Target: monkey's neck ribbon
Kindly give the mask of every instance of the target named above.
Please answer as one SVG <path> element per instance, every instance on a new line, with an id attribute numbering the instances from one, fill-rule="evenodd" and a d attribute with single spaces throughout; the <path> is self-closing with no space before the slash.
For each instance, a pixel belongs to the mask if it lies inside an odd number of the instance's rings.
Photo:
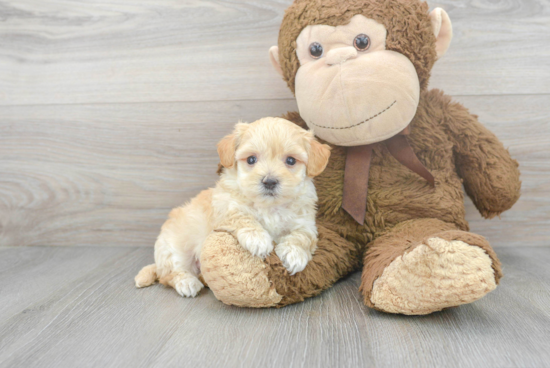
<path id="1" fill-rule="evenodd" d="M 410 128 L 408 127 L 401 132 L 385 141 L 361 146 L 348 147 L 345 166 L 342 208 L 352 216 L 359 224 L 363 225 L 366 214 L 369 173 L 373 147 L 377 144 L 384 143 L 394 158 L 402 164 L 428 181 L 431 186 L 435 188 L 435 180 L 433 176 L 425 166 L 419 160 L 409 143 L 406 136 L 410 133 Z"/>

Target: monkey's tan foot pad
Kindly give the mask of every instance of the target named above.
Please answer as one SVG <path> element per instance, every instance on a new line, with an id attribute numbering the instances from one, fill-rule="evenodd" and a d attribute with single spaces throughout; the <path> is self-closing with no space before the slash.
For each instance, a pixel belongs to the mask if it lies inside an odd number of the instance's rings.
<path id="1" fill-rule="evenodd" d="M 259 308 L 276 306 L 282 298 L 268 279 L 268 268 L 264 261 L 258 257 L 253 256 L 250 252 L 240 245 L 234 236 L 226 232 L 215 232 L 206 239 L 201 256 L 201 272 L 202 276 L 217 299 L 228 305 Z"/>
<path id="2" fill-rule="evenodd" d="M 385 269 L 381 276 L 374 283 L 371 297 L 371 301 L 375 308 L 386 312 L 413 315 L 424 315 L 450 307 L 472 302 L 479 299 L 496 288 L 495 277 L 491 259 L 484 250 L 477 246 L 473 246 L 459 240 L 448 241 L 437 237 L 428 239 L 408 253 L 398 257 Z"/>

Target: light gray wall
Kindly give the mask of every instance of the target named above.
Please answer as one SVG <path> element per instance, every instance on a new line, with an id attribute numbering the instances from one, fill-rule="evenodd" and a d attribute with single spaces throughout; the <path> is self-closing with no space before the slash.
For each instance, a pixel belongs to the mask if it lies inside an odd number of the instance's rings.
<path id="1" fill-rule="evenodd" d="M 214 184 L 217 159 L 215 144 L 240 119 L 249 121 L 297 109 L 292 96 L 269 63 L 266 49 L 275 44 L 282 15 L 290 1 L 227 1 L 115 0 L 97 5 L 92 1 L 14 0 L 0 2 L 0 245 L 44 245 L 151 246 L 170 208 L 180 204 L 203 188 Z M 442 89 L 462 102 L 505 142 L 522 166 L 523 196 L 514 208 L 499 219 L 484 222 L 468 200 L 468 217 L 473 230 L 488 237 L 495 246 L 547 245 L 550 234 L 550 28 L 550 2 L 538 0 L 464 1 L 448 0 L 428 3 L 445 8 L 453 21 L 455 37 L 448 54 L 434 67 L 431 87 Z"/>

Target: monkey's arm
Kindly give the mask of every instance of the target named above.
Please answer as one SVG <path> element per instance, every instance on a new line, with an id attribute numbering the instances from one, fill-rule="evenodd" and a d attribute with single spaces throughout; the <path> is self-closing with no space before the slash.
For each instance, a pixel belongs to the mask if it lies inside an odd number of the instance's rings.
<path id="1" fill-rule="evenodd" d="M 443 121 L 446 130 L 454 144 L 454 150 L 455 162 L 458 173 L 463 180 L 465 190 L 483 217 L 492 218 L 511 208 L 520 196 L 521 183 L 519 178 L 520 174 L 517 161 L 513 159 L 498 138 L 478 121 L 477 116 L 473 115 L 460 103 L 452 102 L 450 98 L 445 96 L 446 102 L 443 113 Z"/>

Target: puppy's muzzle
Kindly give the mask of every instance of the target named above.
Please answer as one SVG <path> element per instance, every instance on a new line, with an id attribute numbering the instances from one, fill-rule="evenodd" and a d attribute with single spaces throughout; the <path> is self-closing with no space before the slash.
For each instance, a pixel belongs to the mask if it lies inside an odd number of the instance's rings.
<path id="1" fill-rule="evenodd" d="M 279 182 L 277 179 L 267 176 L 262 179 L 262 183 L 264 188 L 269 191 L 274 191 L 277 187 L 279 183 Z"/>

